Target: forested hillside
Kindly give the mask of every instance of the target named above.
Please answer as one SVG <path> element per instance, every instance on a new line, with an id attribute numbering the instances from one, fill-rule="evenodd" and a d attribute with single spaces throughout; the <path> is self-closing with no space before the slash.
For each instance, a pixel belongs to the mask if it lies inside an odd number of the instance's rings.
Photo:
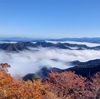
<path id="1" fill-rule="evenodd" d="M 6 63 L 2 64 L 0 64 L 0 99 L 100 99 L 100 74 L 99 72 L 97 73 L 92 77 L 91 76 L 91 81 L 86 78 L 76 74 L 74 72 L 68 71 L 59 73 L 55 72 L 51 72 L 47 78 L 46 77 L 46 81 L 42 81 L 42 79 L 41 78 L 37 79 L 34 80 L 34 77 L 32 81 L 27 80 L 27 81 L 22 80 L 22 78 L 21 77 L 17 77 L 13 78 L 8 72 L 8 69 L 6 68 L 11 68 L 9 67 L 11 66 Z"/>

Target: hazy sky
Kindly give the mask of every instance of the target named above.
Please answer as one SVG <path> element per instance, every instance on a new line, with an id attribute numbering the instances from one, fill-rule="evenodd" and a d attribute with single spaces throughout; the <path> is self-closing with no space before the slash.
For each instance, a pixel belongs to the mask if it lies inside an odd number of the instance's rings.
<path id="1" fill-rule="evenodd" d="M 44 38 L 52 38 L 71 37 L 100 37 L 100 0 L 0 0 L 0 36 L 4 37 L 5 35 L 6 37 L 9 36 L 27 37 Z"/>

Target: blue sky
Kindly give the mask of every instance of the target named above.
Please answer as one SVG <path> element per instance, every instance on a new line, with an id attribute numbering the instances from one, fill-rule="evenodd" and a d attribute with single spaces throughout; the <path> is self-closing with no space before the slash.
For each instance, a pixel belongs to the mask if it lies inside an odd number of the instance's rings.
<path id="1" fill-rule="evenodd" d="M 11 37 L 15 36 L 20 37 L 24 37 L 43 38 L 53 38 L 72 37 L 100 37 L 100 0 L 0 0 L 0 37 Z"/>

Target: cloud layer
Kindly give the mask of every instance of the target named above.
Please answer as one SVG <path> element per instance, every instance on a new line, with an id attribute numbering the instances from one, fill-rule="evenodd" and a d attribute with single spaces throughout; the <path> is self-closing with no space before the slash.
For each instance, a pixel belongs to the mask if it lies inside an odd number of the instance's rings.
<path id="1" fill-rule="evenodd" d="M 47 41 L 45 42 L 50 42 L 56 44 L 60 42 L 61 43 L 65 43 L 76 44 L 81 45 L 85 45 L 89 47 L 93 47 L 100 46 L 100 44 L 99 43 L 95 43 L 83 42 L 70 41 Z"/>
<path id="2" fill-rule="evenodd" d="M 13 44 L 17 43 L 17 42 L 5 41 L 0 41 L 0 44 L 8 43 Z"/>
<path id="3" fill-rule="evenodd" d="M 46 66 L 51 67 L 55 67 L 63 69 L 69 68 L 71 65 L 70 66 L 69 62 L 77 60 L 84 62 L 89 60 L 96 59 L 100 59 L 100 51 L 94 50 L 70 50 L 62 49 L 52 48 L 54 49 L 48 48 L 31 48 L 30 47 L 31 51 L 25 50 L 26 51 L 22 51 L 19 53 L 16 52 L 12 53 L 8 53 L 4 51 L 0 51 L 0 63 L 4 63 L 6 62 L 10 64 L 11 65 L 11 69 L 10 67 L 9 71 L 13 76 L 17 74 L 22 76 L 28 73 L 34 73 L 38 71 L 41 67 Z"/>

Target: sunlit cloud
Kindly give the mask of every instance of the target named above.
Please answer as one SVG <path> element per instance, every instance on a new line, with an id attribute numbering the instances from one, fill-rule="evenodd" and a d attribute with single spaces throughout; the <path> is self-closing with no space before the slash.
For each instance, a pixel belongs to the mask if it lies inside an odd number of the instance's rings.
<path id="1" fill-rule="evenodd" d="M 73 61 L 78 60 L 82 62 L 89 61 L 87 60 L 99 59 L 100 57 L 100 51 L 94 50 L 70 50 L 54 48 L 45 48 L 39 47 L 41 48 L 31 48 L 31 51 L 27 50 L 22 51 L 18 53 L 17 52 L 13 52 L 9 53 L 4 51 L 0 51 L 0 63 L 4 63 L 6 62 L 10 64 L 11 65 L 11 69 L 10 67 L 9 72 L 13 75 L 17 75 L 15 74 L 21 75 L 25 75 L 29 73 L 35 73 L 44 66 L 50 67 L 54 67 L 62 69 L 66 69 L 70 67 L 71 67 L 71 66 L 70 62 Z"/>

